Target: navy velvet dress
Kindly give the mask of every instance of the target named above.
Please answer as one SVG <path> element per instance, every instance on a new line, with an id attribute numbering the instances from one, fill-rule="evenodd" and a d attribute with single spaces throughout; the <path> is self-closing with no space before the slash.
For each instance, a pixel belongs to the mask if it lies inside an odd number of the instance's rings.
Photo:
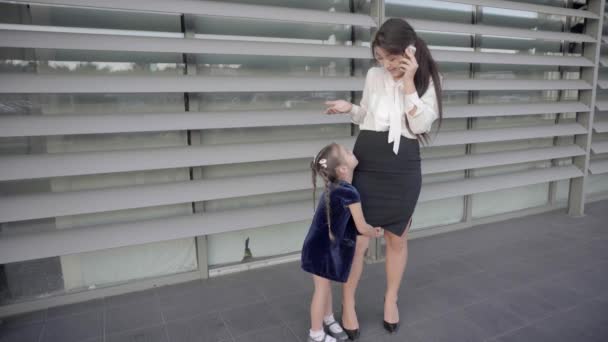
<path id="1" fill-rule="evenodd" d="M 325 206 L 325 194 L 323 193 L 316 209 L 312 223 L 303 245 L 301 257 L 301 266 L 303 270 L 330 280 L 341 282 L 346 282 L 349 275 L 355 251 L 357 231 L 348 205 L 360 202 L 360 196 L 357 190 L 350 183 L 340 180 L 337 184 L 332 184 L 330 188 L 330 201 L 332 232 L 335 238 L 333 242 L 329 239 L 327 216 Z"/>

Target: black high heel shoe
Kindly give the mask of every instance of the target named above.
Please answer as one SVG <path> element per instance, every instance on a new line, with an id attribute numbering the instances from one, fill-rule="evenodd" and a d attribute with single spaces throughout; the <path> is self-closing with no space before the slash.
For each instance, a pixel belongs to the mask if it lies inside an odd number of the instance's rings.
<path id="1" fill-rule="evenodd" d="M 359 338 L 360 336 L 360 330 L 358 329 L 352 329 L 352 330 L 344 328 L 343 319 L 342 317 L 341 322 L 342 328 L 348 337 L 348 339 L 353 341 Z M 342 307 L 342 316 L 343 318 L 344 310 L 343 305 Z"/>
<path id="2" fill-rule="evenodd" d="M 395 323 L 390 323 L 385 320 L 383 320 L 383 326 L 386 331 L 390 333 L 394 333 L 398 331 L 400 323 L 399 321 Z M 386 298 L 384 296 L 384 302 L 386 302 Z M 398 301 L 398 299 L 396 302 L 397 305 Z"/>
<path id="3" fill-rule="evenodd" d="M 348 337 L 349 340 L 353 341 L 359 338 L 360 337 L 360 333 L 359 329 L 350 330 L 345 328 L 343 328 L 344 331 Z"/>

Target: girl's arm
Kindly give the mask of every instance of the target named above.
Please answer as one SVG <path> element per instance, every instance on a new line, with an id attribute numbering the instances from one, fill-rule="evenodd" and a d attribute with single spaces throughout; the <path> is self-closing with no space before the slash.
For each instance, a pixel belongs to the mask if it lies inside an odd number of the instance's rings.
<path id="1" fill-rule="evenodd" d="M 439 117 L 437 99 L 433 81 L 431 81 L 425 93 L 420 98 L 413 85 L 414 84 L 406 84 L 405 90 L 406 94 L 405 99 L 405 114 L 412 132 L 416 134 L 420 134 L 429 132 L 434 121 Z"/>
<path id="2" fill-rule="evenodd" d="M 359 202 L 348 205 L 351 212 L 351 214 L 355 223 L 356 228 L 362 235 L 372 237 L 376 237 L 380 236 L 381 232 L 381 228 L 377 227 L 373 227 L 367 223 L 364 217 L 360 201 Z"/>

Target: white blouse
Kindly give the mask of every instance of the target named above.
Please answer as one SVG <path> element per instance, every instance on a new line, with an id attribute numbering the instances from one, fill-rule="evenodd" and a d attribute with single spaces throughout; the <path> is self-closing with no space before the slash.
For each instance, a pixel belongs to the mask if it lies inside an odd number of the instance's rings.
<path id="1" fill-rule="evenodd" d="M 388 143 L 393 143 L 393 152 L 398 154 L 401 135 L 412 140 L 417 138 L 411 135 L 407 129 L 405 123 L 406 117 L 409 122 L 409 126 L 413 133 L 420 134 L 429 132 L 433 123 L 439 116 L 437 98 L 432 79 L 426 91 L 421 97 L 415 92 L 406 96 L 403 89 L 403 80 L 395 81 L 389 72 L 382 67 L 371 67 L 367 73 L 362 98 L 359 105 L 353 104 L 350 114 L 352 122 L 359 125 L 361 130 L 388 131 Z M 416 111 L 414 115 L 408 115 L 415 105 Z"/>

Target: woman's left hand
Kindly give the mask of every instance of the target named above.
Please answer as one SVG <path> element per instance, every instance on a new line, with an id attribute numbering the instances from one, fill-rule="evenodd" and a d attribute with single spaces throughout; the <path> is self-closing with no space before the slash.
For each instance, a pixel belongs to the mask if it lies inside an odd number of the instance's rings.
<path id="1" fill-rule="evenodd" d="M 413 82 L 416 72 L 418 68 L 418 64 L 414 54 L 410 51 L 406 49 L 405 53 L 402 58 L 399 66 L 400 70 L 404 72 L 402 79 L 404 82 L 411 81 Z"/>

